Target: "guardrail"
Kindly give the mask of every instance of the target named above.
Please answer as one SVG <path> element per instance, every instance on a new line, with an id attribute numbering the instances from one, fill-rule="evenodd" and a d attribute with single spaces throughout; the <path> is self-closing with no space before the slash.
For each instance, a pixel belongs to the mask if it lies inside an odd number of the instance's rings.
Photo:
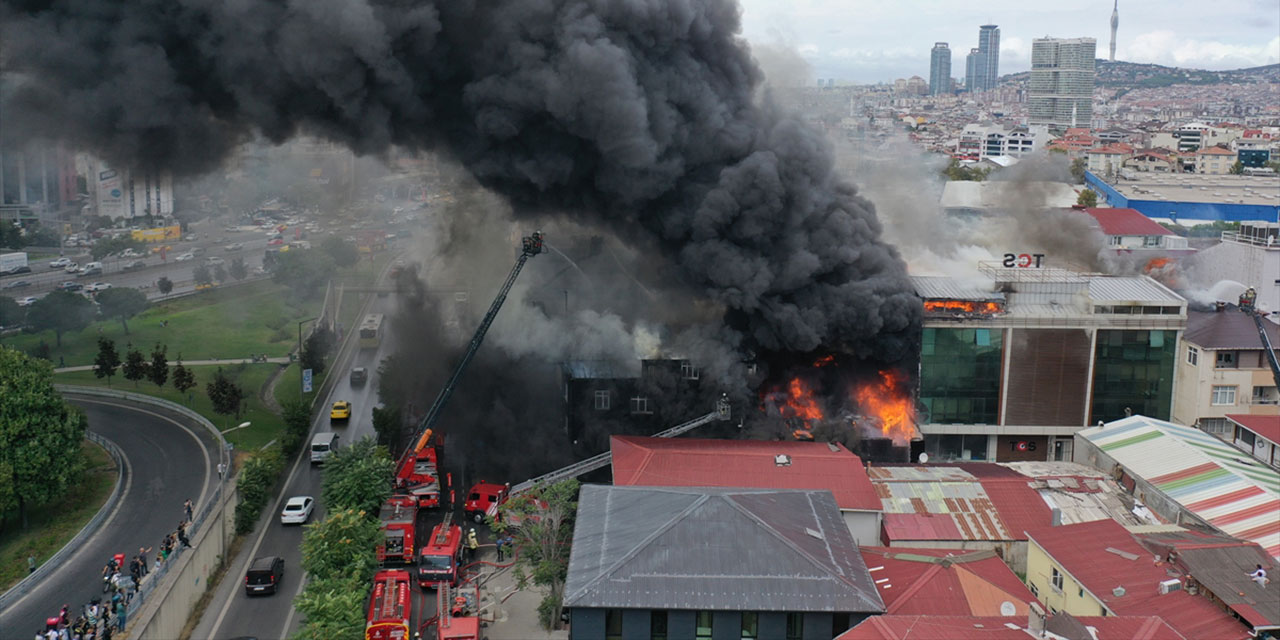
<path id="1" fill-rule="evenodd" d="M 26 577 L 11 588 L 0 595 L 0 610 L 7 608 L 13 600 L 25 594 L 29 586 L 40 582 L 60 567 L 70 555 L 83 546 L 84 542 L 98 530 L 117 504 L 123 490 L 125 465 L 122 451 L 115 443 L 100 435 L 86 430 L 86 438 L 104 447 L 115 462 L 118 470 L 116 483 L 110 496 L 90 521 L 68 542 L 52 556 Z"/>

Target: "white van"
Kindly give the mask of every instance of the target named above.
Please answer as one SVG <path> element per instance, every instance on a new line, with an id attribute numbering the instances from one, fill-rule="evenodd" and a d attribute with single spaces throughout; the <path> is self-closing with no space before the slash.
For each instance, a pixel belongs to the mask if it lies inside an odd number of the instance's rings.
<path id="1" fill-rule="evenodd" d="M 337 448 L 338 434 L 331 432 L 322 432 L 316 434 L 311 442 L 310 453 L 310 460 L 312 464 L 321 462 L 328 457 L 333 450 Z"/>

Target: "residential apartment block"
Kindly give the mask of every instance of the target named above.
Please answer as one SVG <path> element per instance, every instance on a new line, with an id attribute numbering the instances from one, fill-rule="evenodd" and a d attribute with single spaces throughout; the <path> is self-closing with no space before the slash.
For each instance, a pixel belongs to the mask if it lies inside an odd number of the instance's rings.
<path id="1" fill-rule="evenodd" d="M 1240 312 L 1233 306 L 1223 305 L 1217 312 L 1189 312 L 1186 329 L 1180 342 L 1172 420 L 1180 424 L 1195 425 L 1206 432 L 1230 438 L 1234 430 L 1228 419 L 1228 414 L 1280 416 L 1280 395 L 1265 356 L 1265 351 L 1255 324 L 1250 316 Z M 1268 322 L 1264 324 L 1273 345 L 1280 345 L 1280 326 Z"/>

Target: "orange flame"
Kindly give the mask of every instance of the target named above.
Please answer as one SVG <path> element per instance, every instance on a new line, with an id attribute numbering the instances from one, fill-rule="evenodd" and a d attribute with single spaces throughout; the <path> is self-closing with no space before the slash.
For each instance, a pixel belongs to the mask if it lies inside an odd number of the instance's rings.
<path id="1" fill-rule="evenodd" d="M 915 409 L 903 375 L 895 371 L 880 371 L 878 381 L 870 382 L 855 387 L 853 394 L 863 412 L 878 419 L 882 433 L 897 442 L 902 443 L 911 440 L 916 434 L 914 426 L 915 420 Z"/>
<path id="2" fill-rule="evenodd" d="M 798 418 L 808 423 L 815 420 L 821 420 L 825 417 L 814 396 L 814 391 L 803 381 L 798 377 L 791 380 L 788 386 L 788 392 L 784 405 L 778 408 L 784 417 L 793 417 Z"/>
<path id="3" fill-rule="evenodd" d="M 820 358 L 814 362 L 814 366 L 817 367 L 831 366 L 835 364 L 835 357 L 831 353 Z"/>
<path id="4" fill-rule="evenodd" d="M 924 302 L 925 312 L 946 312 L 953 313 L 957 312 L 991 314 L 1002 312 L 1001 304 L 994 302 L 972 301 L 958 300 L 928 300 Z"/>

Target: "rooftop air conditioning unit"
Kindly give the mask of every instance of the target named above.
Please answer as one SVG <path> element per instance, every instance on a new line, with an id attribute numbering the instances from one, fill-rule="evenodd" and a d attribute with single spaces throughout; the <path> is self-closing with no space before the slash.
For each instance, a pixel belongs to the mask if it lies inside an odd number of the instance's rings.
<path id="1" fill-rule="evenodd" d="M 1178 591 L 1182 589 L 1182 582 L 1178 579 L 1175 578 L 1162 581 L 1159 584 L 1159 594 L 1167 594 L 1174 591 Z"/>

